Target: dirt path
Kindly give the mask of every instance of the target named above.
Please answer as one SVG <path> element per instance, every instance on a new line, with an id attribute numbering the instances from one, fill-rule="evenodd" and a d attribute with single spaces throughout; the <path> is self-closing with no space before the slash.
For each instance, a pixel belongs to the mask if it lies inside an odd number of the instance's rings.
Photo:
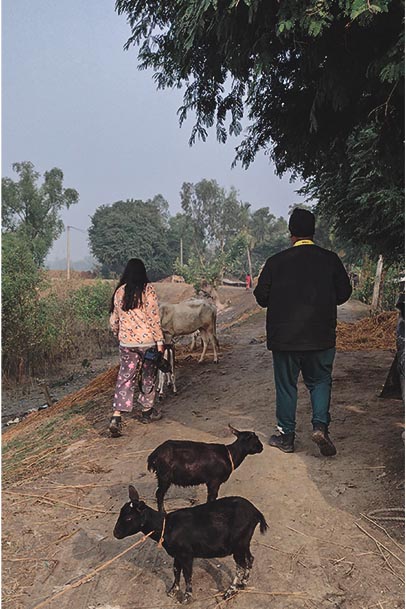
<path id="1" fill-rule="evenodd" d="M 127 499 L 127 485 L 132 482 L 147 503 L 154 504 L 155 480 L 145 467 L 147 454 L 166 438 L 233 442 L 227 426 L 255 430 L 265 444 L 263 453 L 247 458 L 220 490 L 221 496 L 240 495 L 250 499 L 264 514 L 270 526 L 266 536 L 256 531 L 251 549 L 256 557 L 248 590 L 218 607 L 273 609 L 392 609 L 404 607 L 401 538 L 403 530 L 392 521 L 381 522 L 385 532 L 360 515 L 378 509 L 403 507 L 403 409 L 400 402 L 377 398 L 393 356 L 387 351 L 338 353 L 335 364 L 332 433 L 339 452 L 335 458 L 323 459 L 310 439 L 310 409 L 305 388 L 301 385 L 299 393 L 297 452 L 288 456 L 268 446 L 266 441 L 274 429 L 274 388 L 271 357 L 264 344 L 264 315 L 261 310 L 244 322 L 221 332 L 221 343 L 228 343 L 218 366 L 208 361 L 200 367 L 195 360 L 183 362 L 178 371 L 178 397 L 165 397 L 163 420 L 146 427 L 129 418 L 122 438 L 111 440 L 104 431 L 110 407 L 109 400 L 98 405 L 98 417 L 89 416 L 92 431 L 60 454 L 60 470 L 33 481 L 24 480 L 6 488 L 3 497 L 4 564 L 3 569 L 5 609 L 34 609 L 42 600 L 51 597 L 137 541 L 138 536 L 118 541 L 111 536 L 117 512 Z M 88 581 L 75 588 L 68 588 L 60 597 L 44 606 L 61 609 L 152 609 L 177 606 L 165 593 L 172 581 L 172 559 L 149 539 Z M 214 609 L 222 598 L 214 595 L 227 587 L 234 572 L 234 561 L 230 558 L 194 561 L 194 608 Z M 168 510 L 205 501 L 204 487 L 183 489 L 172 487 L 167 496 Z M 342 313 L 349 319 L 359 315 L 350 305 Z M 40 499 L 22 495 L 40 495 Z"/>

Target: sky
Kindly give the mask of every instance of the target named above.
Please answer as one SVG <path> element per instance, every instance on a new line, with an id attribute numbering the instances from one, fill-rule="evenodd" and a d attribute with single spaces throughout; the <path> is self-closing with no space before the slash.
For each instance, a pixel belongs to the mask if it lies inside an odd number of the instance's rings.
<path id="1" fill-rule="evenodd" d="M 188 144 L 192 119 L 180 129 L 176 112 L 182 102 L 182 92 L 178 90 L 157 91 L 150 71 L 140 71 L 137 67 L 137 50 L 124 51 L 123 46 L 131 33 L 125 17 L 115 14 L 113 0 L 2 0 L 2 175 L 17 179 L 11 168 L 12 162 L 31 161 L 40 173 L 57 166 L 64 172 L 64 185 L 79 191 L 79 203 L 60 213 L 64 223 L 79 229 L 71 231 L 71 254 L 73 262 L 88 255 L 87 231 L 91 216 L 100 205 L 130 198 L 145 200 L 161 193 L 168 202 L 171 215 L 181 211 L 179 193 L 183 182 L 195 183 L 204 178 L 214 179 L 227 190 L 232 186 L 237 188 L 241 200 L 250 203 L 253 210 L 267 205 L 274 215 L 287 217 L 290 205 L 304 200 L 294 192 L 301 184 L 290 183 L 289 176 L 280 179 L 275 175 L 273 164 L 261 153 L 247 170 L 231 167 L 238 139 L 232 138 L 224 145 L 217 142 L 213 130 L 205 143 L 199 142 L 192 147 Z M 47 261 L 66 257 L 66 237 L 64 233 L 55 243 Z"/>

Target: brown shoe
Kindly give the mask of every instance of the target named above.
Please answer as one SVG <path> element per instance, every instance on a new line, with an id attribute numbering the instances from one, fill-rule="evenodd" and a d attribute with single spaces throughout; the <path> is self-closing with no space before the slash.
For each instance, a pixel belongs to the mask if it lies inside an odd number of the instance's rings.
<path id="1" fill-rule="evenodd" d="M 323 456 L 332 456 L 336 455 L 336 449 L 334 445 L 329 436 L 328 429 L 327 425 L 319 424 L 315 424 L 313 428 L 312 441 L 318 445 L 320 452 Z"/>

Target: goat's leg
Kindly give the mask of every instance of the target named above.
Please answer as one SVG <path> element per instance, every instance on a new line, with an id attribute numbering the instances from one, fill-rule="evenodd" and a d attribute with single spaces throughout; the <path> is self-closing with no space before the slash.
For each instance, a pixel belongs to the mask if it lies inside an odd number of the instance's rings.
<path id="1" fill-rule="evenodd" d="M 236 563 L 236 574 L 232 583 L 223 595 L 223 599 L 228 599 L 235 595 L 238 591 L 238 589 L 244 589 L 248 581 L 250 572 L 250 567 L 249 567 L 245 557 L 244 551 L 239 550 L 238 552 L 234 552 L 233 556 Z"/>
<path id="2" fill-rule="evenodd" d="M 180 580 L 181 572 L 182 568 L 181 563 L 178 558 L 175 558 L 173 567 L 174 577 L 175 578 L 173 584 L 168 592 L 168 596 L 176 598 L 180 601 Z"/>
<path id="3" fill-rule="evenodd" d="M 219 488 L 221 484 L 221 482 L 214 480 L 213 482 L 213 480 L 207 483 L 207 492 L 208 490 L 207 499 L 207 503 L 210 502 L 214 501 L 217 499 Z"/>
<path id="4" fill-rule="evenodd" d="M 206 353 L 207 348 L 208 344 L 208 336 L 207 331 L 202 328 L 201 327 L 200 332 L 203 344 L 203 350 L 200 358 L 197 363 L 201 363 L 203 360 Z"/>
<path id="5" fill-rule="evenodd" d="M 251 569 L 253 565 L 254 560 L 254 556 L 251 553 L 249 547 L 246 554 L 246 561 L 249 569 Z"/>
<path id="6" fill-rule="evenodd" d="M 164 388 L 165 374 L 159 370 L 158 371 L 158 384 L 157 388 L 158 394 L 158 398 L 160 401 L 163 397 L 164 392 Z"/>
<path id="7" fill-rule="evenodd" d="M 157 505 L 159 513 L 160 512 L 164 512 L 165 514 L 164 503 L 164 497 L 167 491 L 171 485 L 171 483 L 169 482 L 158 478 L 158 487 L 156 493 Z"/>
<path id="8" fill-rule="evenodd" d="M 193 556 L 189 556 L 182 560 L 182 568 L 186 586 L 185 590 L 185 594 L 182 603 L 185 604 L 190 602 L 192 598 L 192 582 L 193 560 Z"/>

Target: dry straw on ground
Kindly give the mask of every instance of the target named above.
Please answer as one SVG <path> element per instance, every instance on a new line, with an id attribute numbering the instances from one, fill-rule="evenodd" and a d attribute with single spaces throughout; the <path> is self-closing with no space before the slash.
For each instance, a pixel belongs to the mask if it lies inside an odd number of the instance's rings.
<path id="1" fill-rule="evenodd" d="M 396 329 L 398 313 L 394 311 L 387 311 L 361 320 L 356 323 L 350 323 L 338 322 L 337 329 L 337 350 L 342 351 L 367 350 L 388 350 L 395 349 Z"/>

